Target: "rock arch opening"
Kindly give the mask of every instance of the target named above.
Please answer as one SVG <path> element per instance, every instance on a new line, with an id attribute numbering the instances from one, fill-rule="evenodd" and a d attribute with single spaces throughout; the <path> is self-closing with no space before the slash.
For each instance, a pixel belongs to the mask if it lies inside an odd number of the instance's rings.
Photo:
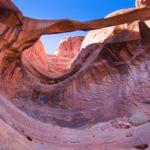
<path id="1" fill-rule="evenodd" d="M 150 7 L 144 7 L 124 10 L 114 13 L 108 18 L 82 22 L 67 19 L 61 20 L 37 20 L 23 16 L 17 7 L 10 0 L 0 0 L 0 17 L 0 31 L 1 36 L 0 41 L 0 76 L 1 74 L 0 87 L 0 141 L 6 145 L 19 144 L 19 150 L 38 149 L 47 150 L 52 149 L 70 150 L 83 149 L 90 149 L 94 150 L 105 149 L 118 149 L 147 148 L 150 142 L 150 114 L 149 103 L 150 97 L 149 93 L 150 77 L 149 59 L 150 55 L 149 47 L 150 39 L 150 25 L 149 21 L 138 21 L 141 20 L 146 20 L 150 19 Z M 45 51 L 40 39 L 41 35 L 62 33 L 77 30 L 91 30 L 86 37 L 77 36 L 73 37 L 65 38 L 59 46 L 59 51 L 58 55 L 48 55 Z"/>
<path id="2" fill-rule="evenodd" d="M 86 31 L 76 31 L 72 32 L 58 34 L 46 35 L 42 35 L 40 39 L 42 42 L 45 50 L 47 54 L 57 54 L 57 50 L 58 50 L 60 45 L 64 40 L 65 39 L 71 37 L 76 37 L 80 36 L 81 37 L 85 37 L 87 33 Z"/>

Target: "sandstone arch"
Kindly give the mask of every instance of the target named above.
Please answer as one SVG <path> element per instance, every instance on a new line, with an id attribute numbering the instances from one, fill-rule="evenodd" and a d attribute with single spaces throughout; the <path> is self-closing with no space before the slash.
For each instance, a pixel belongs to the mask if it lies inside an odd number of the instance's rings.
<path id="1" fill-rule="evenodd" d="M 94 150 L 105 149 L 145 149 L 149 147 L 150 141 L 149 136 L 150 132 L 149 119 L 150 114 L 149 109 L 150 103 L 149 84 L 150 80 L 149 75 L 150 71 L 149 64 L 149 38 L 150 34 L 149 21 L 144 22 L 139 20 L 148 20 L 150 17 L 150 8 L 146 7 L 131 9 L 104 19 L 84 22 L 83 23 L 71 20 L 40 20 L 24 17 L 22 13 L 16 8 L 11 1 L 0 0 L 0 17 L 0 37 L 0 64 L 1 76 L 0 87 L 1 91 L 0 100 L 0 141 L 5 149 L 34 149 L 44 149 L 79 150 L 90 149 Z M 71 68 L 66 71 L 59 74 L 48 69 L 47 58 L 43 48 L 38 49 L 40 44 L 39 37 L 44 34 L 67 32 L 75 30 L 87 30 L 98 29 L 118 24 L 119 26 L 107 29 L 108 33 L 106 40 L 102 39 L 96 43 L 89 43 L 84 41 L 86 44 L 72 64 Z M 46 103 L 42 106 L 39 105 L 39 96 L 44 93 L 46 96 Z M 8 20 L 3 18 L 8 16 Z M 124 23 L 128 23 L 125 25 L 119 25 Z"/>

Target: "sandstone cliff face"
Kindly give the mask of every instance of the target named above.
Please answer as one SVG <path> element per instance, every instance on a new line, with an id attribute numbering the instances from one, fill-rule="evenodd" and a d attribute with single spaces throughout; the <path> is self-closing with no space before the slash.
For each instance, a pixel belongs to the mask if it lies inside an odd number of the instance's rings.
<path id="1" fill-rule="evenodd" d="M 31 72 L 33 71 L 31 67 L 30 66 L 31 64 L 36 66 L 42 70 L 44 71 L 48 71 L 48 65 L 47 56 L 45 52 L 44 48 L 41 42 L 42 41 L 37 41 L 34 46 L 30 48 L 25 50 L 22 54 L 20 61 L 19 63 L 18 60 L 17 60 L 11 63 L 8 68 L 4 71 L 2 76 L 2 82 L 1 87 L 6 93 L 6 91 L 9 93 L 8 96 L 11 96 L 15 94 L 21 90 L 26 89 L 25 83 L 27 85 L 29 81 L 32 86 L 32 81 L 31 81 L 33 77 L 30 77 L 27 72 Z M 3 57 L 4 53 L 2 53 L 4 52 L 0 53 L 0 56 Z M 2 60 L 3 62 L 3 59 Z"/>
<path id="2" fill-rule="evenodd" d="M 49 72 L 54 74 L 57 75 L 55 76 L 60 75 L 70 68 L 70 67 L 72 63 L 72 59 L 70 58 L 63 57 L 56 55 L 52 55 L 48 54 L 48 60 L 49 68 Z"/>
<path id="3" fill-rule="evenodd" d="M 49 70 L 48 69 L 48 64 L 47 55 L 43 46 L 42 42 L 40 40 L 38 41 L 30 48 L 29 48 L 23 52 L 22 57 L 22 59 L 24 63 L 24 65 L 27 65 L 28 63 L 32 63 L 42 70 L 45 71 Z"/>
<path id="4" fill-rule="evenodd" d="M 68 68 L 69 69 L 72 63 L 74 58 L 78 55 L 81 48 L 81 45 L 84 38 L 83 36 L 76 36 L 72 37 L 65 37 L 60 43 L 57 50 L 55 55 L 52 55 L 48 54 L 49 71 L 50 72 L 56 75 L 60 75 L 60 74 L 65 72 Z"/>
<path id="5" fill-rule="evenodd" d="M 74 37 L 66 37 L 60 42 L 57 52 L 58 50 L 58 57 L 72 58 L 70 59 L 72 59 L 77 56 L 80 50 L 82 42 L 84 39 L 84 37 L 82 36 L 76 36 Z"/>
<path id="6" fill-rule="evenodd" d="M 94 150 L 104 149 L 120 150 L 145 149 L 150 147 L 150 95 L 149 91 L 150 79 L 150 25 L 149 21 L 145 22 L 142 21 L 132 22 L 141 18 L 149 18 L 149 8 L 133 9 L 125 11 L 121 11 L 114 14 L 115 18 L 105 19 L 82 23 L 70 20 L 58 21 L 40 21 L 24 17 L 18 11 L 9 0 L 8 6 L 13 10 L 7 10 L 3 15 L 13 19 L 13 23 L 0 17 L 1 26 L 0 53 L 0 71 L 1 75 L 0 86 L 0 142 L 5 149 L 22 150 L 79 150 L 89 149 Z M 69 50 L 64 56 L 61 50 L 59 55 L 46 55 L 43 47 L 39 39 L 41 34 L 64 32 L 80 29 L 95 29 L 107 26 L 111 24 L 115 26 L 101 30 L 96 30 L 91 32 L 85 37 L 84 41 L 79 43 L 76 53 L 80 50 L 79 54 L 75 57 L 73 62 L 71 62 L 74 56 L 74 51 Z M 0 0 L 0 4 L 8 5 L 3 0 Z M 62 47 L 70 47 L 67 42 Z M 124 20 L 118 15 L 122 14 L 125 18 Z M 138 18 L 133 18 L 133 14 L 136 17 L 138 11 Z M 15 12 L 20 15 L 16 18 Z M 127 23 L 123 25 L 117 25 L 122 23 Z M 22 22 L 18 25 L 18 20 Z M 80 48 L 82 42 L 82 48 Z"/>

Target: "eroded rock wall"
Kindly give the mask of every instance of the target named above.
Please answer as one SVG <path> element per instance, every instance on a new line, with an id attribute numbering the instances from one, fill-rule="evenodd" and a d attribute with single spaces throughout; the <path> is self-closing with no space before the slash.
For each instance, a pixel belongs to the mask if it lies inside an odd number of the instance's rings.
<path id="1" fill-rule="evenodd" d="M 149 137 L 150 131 L 150 95 L 149 91 L 150 79 L 150 50 L 150 33 L 149 22 L 140 21 L 132 22 L 136 20 L 149 18 L 149 8 L 131 9 L 114 13 L 112 17 L 108 18 L 81 23 L 77 21 L 68 20 L 44 21 L 24 17 L 14 5 L 9 1 L 0 0 L 0 8 L 5 11 L 0 11 L 1 16 L 9 17 L 7 21 L 4 17 L 0 17 L 1 34 L 0 45 L 0 71 L 1 75 L 0 86 L 0 143 L 3 149 L 36 150 L 83 150 L 87 149 L 96 150 L 103 150 L 108 149 L 117 150 L 148 149 L 150 145 L 150 141 Z M 91 31 L 86 37 L 82 44 L 83 39 L 64 47 L 69 47 L 68 52 L 60 52 L 59 56 L 46 55 L 42 43 L 38 40 L 42 34 L 58 33 L 72 31 L 80 29 L 85 30 L 96 29 L 109 26 L 111 25 L 119 25 L 99 30 Z M 80 49 L 80 51 L 72 63 L 71 61 L 74 56 L 74 52 L 71 46 L 75 44 L 78 48 L 75 52 L 75 56 Z M 122 22 L 127 24 L 120 25 Z"/>
<path id="2" fill-rule="evenodd" d="M 84 38 L 83 36 L 77 36 L 73 37 L 66 37 L 60 42 L 57 52 L 58 50 L 57 54 L 59 58 L 60 57 L 71 58 L 72 59 L 77 56 L 80 50 L 82 42 L 83 42 Z"/>

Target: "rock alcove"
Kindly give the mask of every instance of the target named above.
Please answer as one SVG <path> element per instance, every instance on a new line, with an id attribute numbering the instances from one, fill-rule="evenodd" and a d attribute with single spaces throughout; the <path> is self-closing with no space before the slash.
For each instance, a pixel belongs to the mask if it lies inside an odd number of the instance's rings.
<path id="1" fill-rule="evenodd" d="M 138 149 L 148 149 L 150 142 L 150 125 L 149 121 L 150 115 L 150 69 L 149 65 L 150 51 L 150 14 L 149 1 L 145 2 L 137 1 L 138 8 L 122 10 L 114 13 L 103 19 L 81 22 L 67 19 L 65 20 L 37 20 L 23 16 L 19 9 L 9 0 L 0 0 L 0 68 L 0 87 L 1 91 L 0 96 L 0 149 L 27 150 L 83 150 L 88 149 L 92 150 L 107 149 L 121 150 Z M 59 45 L 57 55 L 47 55 L 40 40 L 41 35 L 56 33 L 69 32 L 75 30 L 91 30 L 86 37 L 77 36 L 65 38 Z"/>

